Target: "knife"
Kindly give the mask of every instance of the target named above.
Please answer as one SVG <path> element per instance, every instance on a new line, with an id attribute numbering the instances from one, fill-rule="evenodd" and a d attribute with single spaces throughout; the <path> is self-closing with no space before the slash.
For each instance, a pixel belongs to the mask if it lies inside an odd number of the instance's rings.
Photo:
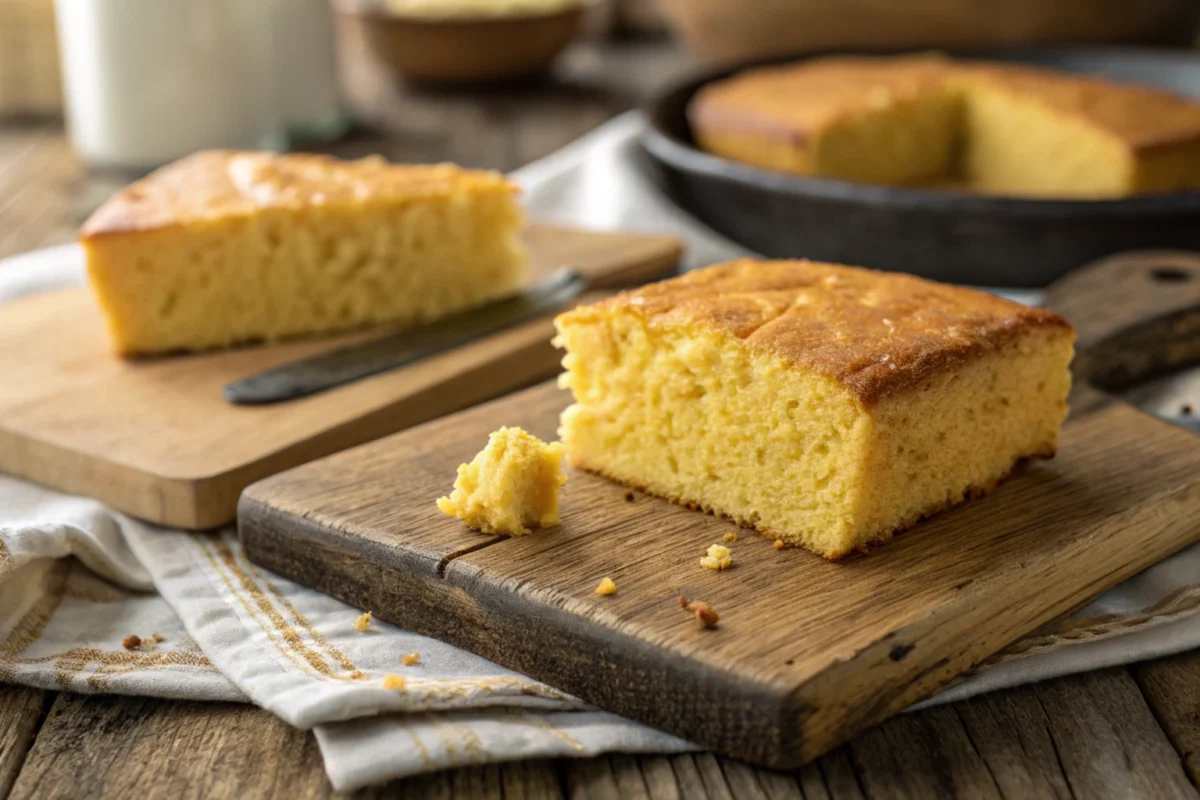
<path id="1" fill-rule="evenodd" d="M 230 383 L 221 392 L 225 400 L 235 405 L 262 405 L 302 398 L 409 364 L 558 310 L 582 293 L 587 286 L 587 279 L 577 270 L 564 267 L 522 293 L 418 327 L 390 334 L 374 340 L 338 349 L 328 353 L 282 365 Z"/>

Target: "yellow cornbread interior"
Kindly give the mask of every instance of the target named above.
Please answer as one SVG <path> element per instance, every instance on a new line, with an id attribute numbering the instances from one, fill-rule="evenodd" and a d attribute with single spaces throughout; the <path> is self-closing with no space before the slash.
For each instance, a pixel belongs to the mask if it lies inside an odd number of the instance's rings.
<path id="1" fill-rule="evenodd" d="M 869 408 L 841 383 L 765 352 L 755 352 L 735 337 L 699 326 L 650 324 L 634 312 L 579 310 L 559 318 L 558 345 L 566 349 L 562 382 L 576 397 L 562 417 L 560 434 L 572 464 L 677 502 L 702 508 L 833 559 L 846 554 L 993 485 L 1023 457 L 1054 454 L 1058 429 L 1065 416 L 1073 338 L 1064 332 L 1035 331 L 1005 347 L 932 378 L 920 389 L 889 396 Z"/>
<path id="2" fill-rule="evenodd" d="M 101 235 L 85 240 L 89 280 L 106 318 L 115 350 L 125 354 L 207 349 L 251 341 L 280 339 L 383 323 L 406 325 L 429 321 L 518 290 L 526 271 L 526 258 L 516 238 L 522 215 L 510 192 L 455 193 L 414 203 L 384 199 L 362 204 L 331 204 L 292 208 L 266 207 L 251 215 L 203 219 L 130 234 Z"/>
<path id="3" fill-rule="evenodd" d="M 528 534 L 534 529 L 557 525 L 559 521 L 558 491 L 567 480 L 562 471 L 564 446 L 557 442 L 547 444 L 519 428 L 503 427 L 490 435 L 488 444 L 470 463 L 459 466 L 452 494 L 437 500 L 437 507 L 446 514 L 461 519 L 474 529 L 487 534 L 516 535 Z"/>
<path id="4" fill-rule="evenodd" d="M 1082 120 L 1050 110 L 1037 101 L 1005 91 L 976 85 L 964 97 L 964 138 L 967 145 L 963 150 L 962 176 L 972 188 L 986 193 L 1040 196 L 1068 195 L 1090 197 L 1113 197 L 1127 194 L 1135 188 L 1133 179 L 1134 157 L 1127 146 Z"/>

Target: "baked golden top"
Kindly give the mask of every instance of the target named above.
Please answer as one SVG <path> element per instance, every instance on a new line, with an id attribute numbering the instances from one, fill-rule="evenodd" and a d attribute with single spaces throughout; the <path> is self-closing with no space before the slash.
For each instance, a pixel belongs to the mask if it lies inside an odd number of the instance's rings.
<path id="1" fill-rule="evenodd" d="M 693 126 L 770 134 L 800 144 L 823 129 L 851 115 L 943 87 L 969 88 L 973 82 L 1001 88 L 1097 126 L 1138 150 L 1200 138 L 1200 102 L 1161 89 L 1035 67 L 967 61 L 959 62 L 934 54 L 893 57 L 834 57 L 748 70 L 700 89 L 688 109 Z"/>
<path id="2" fill-rule="evenodd" d="M 731 334 L 752 348 L 831 377 L 852 390 L 866 406 L 910 388 L 918 388 L 925 378 L 1005 345 L 1036 328 L 1054 328 L 1073 336 L 1073 331 L 1063 317 L 1044 309 L 1028 307 L 987 293 L 942 284 L 907 275 L 808 261 L 760 261 L 744 259 L 706 268 L 620 294 L 599 303 L 568 312 L 562 317 L 628 311 L 641 316 L 651 325 L 680 326 Z"/>
<path id="3" fill-rule="evenodd" d="M 694 126 L 765 133 L 785 137 L 798 144 L 816 132 L 859 110 L 917 96 L 944 83 L 951 61 L 941 56 L 924 54 L 898 57 L 833 57 L 791 64 L 750 69 L 703 87 L 688 106 L 689 119 Z"/>
<path id="4" fill-rule="evenodd" d="M 1095 77 L 1024 66 L 984 64 L 977 62 L 965 62 L 955 74 L 968 82 L 973 81 L 1003 89 L 1062 113 L 1073 116 L 1109 133 L 1137 151 L 1194 140 L 1200 138 L 1200 103 L 1190 98 L 1145 85 L 1112 81 Z"/>
<path id="5" fill-rule="evenodd" d="M 81 230 L 80 239 L 168 227 L 197 221 L 245 217 L 264 209 L 354 205 L 371 202 L 409 203 L 464 192 L 517 192 L 499 173 L 467 170 L 451 164 L 427 165 L 395 165 L 375 156 L 349 162 L 322 155 L 293 154 L 283 155 L 257 151 L 203 151 L 160 169 L 117 193 L 91 216 Z"/>

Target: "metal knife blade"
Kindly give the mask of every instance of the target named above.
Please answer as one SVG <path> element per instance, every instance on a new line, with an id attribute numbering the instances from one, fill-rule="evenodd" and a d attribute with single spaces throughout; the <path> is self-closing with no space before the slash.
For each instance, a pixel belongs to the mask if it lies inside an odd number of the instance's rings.
<path id="1" fill-rule="evenodd" d="M 305 397 L 412 363 L 485 336 L 558 310 L 587 289 L 587 279 L 577 270 L 564 268 L 522 293 L 415 328 L 393 333 L 371 341 L 279 366 L 229 384 L 221 391 L 225 400 L 236 405 L 263 405 Z"/>

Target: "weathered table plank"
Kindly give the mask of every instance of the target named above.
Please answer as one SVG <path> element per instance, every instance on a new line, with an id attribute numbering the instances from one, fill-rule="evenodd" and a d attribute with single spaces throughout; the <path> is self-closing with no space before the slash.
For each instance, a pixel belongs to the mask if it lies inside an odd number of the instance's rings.
<path id="1" fill-rule="evenodd" d="M 0 684 L 0 799 L 7 795 L 23 765 L 42 721 L 46 704 L 51 695 L 38 689 Z"/>
<path id="2" fill-rule="evenodd" d="M 1046 682 L 896 717 L 803 769 L 790 773 L 765 771 L 707 753 L 640 757 L 619 754 L 579 760 L 538 761 L 476 767 L 425 775 L 356 793 L 359 798 L 445 798 L 458 797 L 603 800 L 674 798 L 720 800 L 816 800 L 827 798 L 947 797 L 1052 798 L 1198 797 L 1180 760 L 1128 670 L 1118 669 Z M 332 797 L 313 738 L 250 706 L 63 694 L 56 700 L 13 788 L 12 799 L 90 795 L 164 797 L 257 796 L 292 799 Z M 1183 692 L 1194 692 L 1200 679 L 1184 677 L 1185 660 L 1169 665 Z M 0 708 L 0 731 L 21 715 L 13 703 Z M 1166 678 L 1142 678 L 1156 682 L 1152 703 L 1166 698 Z"/>

